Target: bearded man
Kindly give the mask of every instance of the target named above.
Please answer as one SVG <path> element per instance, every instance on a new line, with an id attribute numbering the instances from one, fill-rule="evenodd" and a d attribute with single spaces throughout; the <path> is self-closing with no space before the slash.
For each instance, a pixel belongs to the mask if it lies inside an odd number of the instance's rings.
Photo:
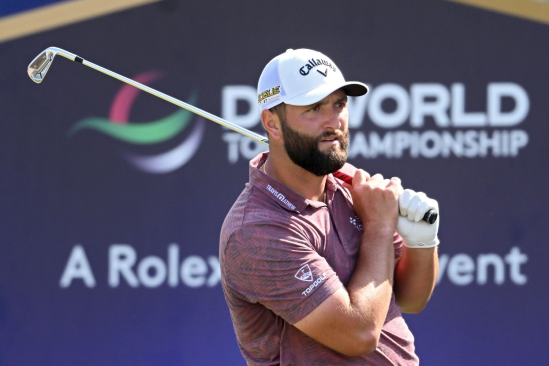
<path id="1" fill-rule="evenodd" d="M 269 62 L 259 78 L 258 93 L 262 124 L 269 136 L 269 150 L 250 161 L 249 182 L 229 212 L 221 229 L 220 258 L 222 285 L 233 323 L 239 347 L 249 365 L 416 365 L 420 361 L 415 353 L 414 338 L 402 317 L 402 312 L 417 313 L 423 310 L 432 294 L 438 273 L 437 238 L 439 219 L 433 225 L 420 221 L 429 209 L 439 210 L 437 202 L 411 190 L 403 190 L 399 178 L 384 179 L 379 173 L 373 176 L 346 163 L 348 142 L 348 120 L 347 97 L 365 95 L 369 90 L 363 83 L 346 81 L 333 61 L 321 53 L 306 49 L 286 51 Z M 339 170 L 353 176 L 352 184 L 342 182 L 331 174 Z"/>

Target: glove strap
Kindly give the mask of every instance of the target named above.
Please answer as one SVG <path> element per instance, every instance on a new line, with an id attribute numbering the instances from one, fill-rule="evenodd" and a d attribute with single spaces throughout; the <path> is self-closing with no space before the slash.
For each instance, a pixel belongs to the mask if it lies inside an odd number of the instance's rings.
<path id="1" fill-rule="evenodd" d="M 437 235 L 437 237 L 431 242 L 409 242 L 404 239 L 404 244 L 406 247 L 415 249 L 418 248 L 432 248 L 438 246 L 440 242 Z"/>

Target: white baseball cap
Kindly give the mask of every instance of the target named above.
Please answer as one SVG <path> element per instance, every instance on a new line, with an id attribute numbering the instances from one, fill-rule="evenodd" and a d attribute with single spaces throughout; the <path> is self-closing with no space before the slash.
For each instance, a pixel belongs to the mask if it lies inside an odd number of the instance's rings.
<path id="1" fill-rule="evenodd" d="M 321 100 L 335 91 L 341 88 L 350 96 L 359 96 L 368 93 L 368 88 L 365 84 L 358 82 L 346 82 L 342 74 L 333 61 L 322 53 L 307 49 L 288 49 L 286 52 L 272 59 L 265 67 L 259 79 L 258 86 L 258 102 L 261 110 L 269 109 L 281 103 L 299 106 L 303 106 L 313 104 Z"/>

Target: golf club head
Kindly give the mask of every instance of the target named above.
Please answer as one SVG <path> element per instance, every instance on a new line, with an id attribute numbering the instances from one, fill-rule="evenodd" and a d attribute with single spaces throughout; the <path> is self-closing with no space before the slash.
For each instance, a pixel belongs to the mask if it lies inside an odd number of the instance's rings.
<path id="1" fill-rule="evenodd" d="M 29 65 L 27 71 L 30 78 L 36 83 L 41 83 L 45 77 L 52 63 L 57 52 L 51 48 L 47 48 L 34 59 L 32 61 Z"/>

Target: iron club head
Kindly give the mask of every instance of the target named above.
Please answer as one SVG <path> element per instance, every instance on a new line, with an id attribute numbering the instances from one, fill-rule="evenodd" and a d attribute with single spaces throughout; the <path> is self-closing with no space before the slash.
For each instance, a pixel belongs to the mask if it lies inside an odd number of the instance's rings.
<path id="1" fill-rule="evenodd" d="M 52 48 L 48 48 L 41 53 L 34 59 L 30 63 L 27 70 L 29 76 L 33 81 L 37 83 L 41 83 L 45 77 L 54 59 L 56 52 Z"/>

